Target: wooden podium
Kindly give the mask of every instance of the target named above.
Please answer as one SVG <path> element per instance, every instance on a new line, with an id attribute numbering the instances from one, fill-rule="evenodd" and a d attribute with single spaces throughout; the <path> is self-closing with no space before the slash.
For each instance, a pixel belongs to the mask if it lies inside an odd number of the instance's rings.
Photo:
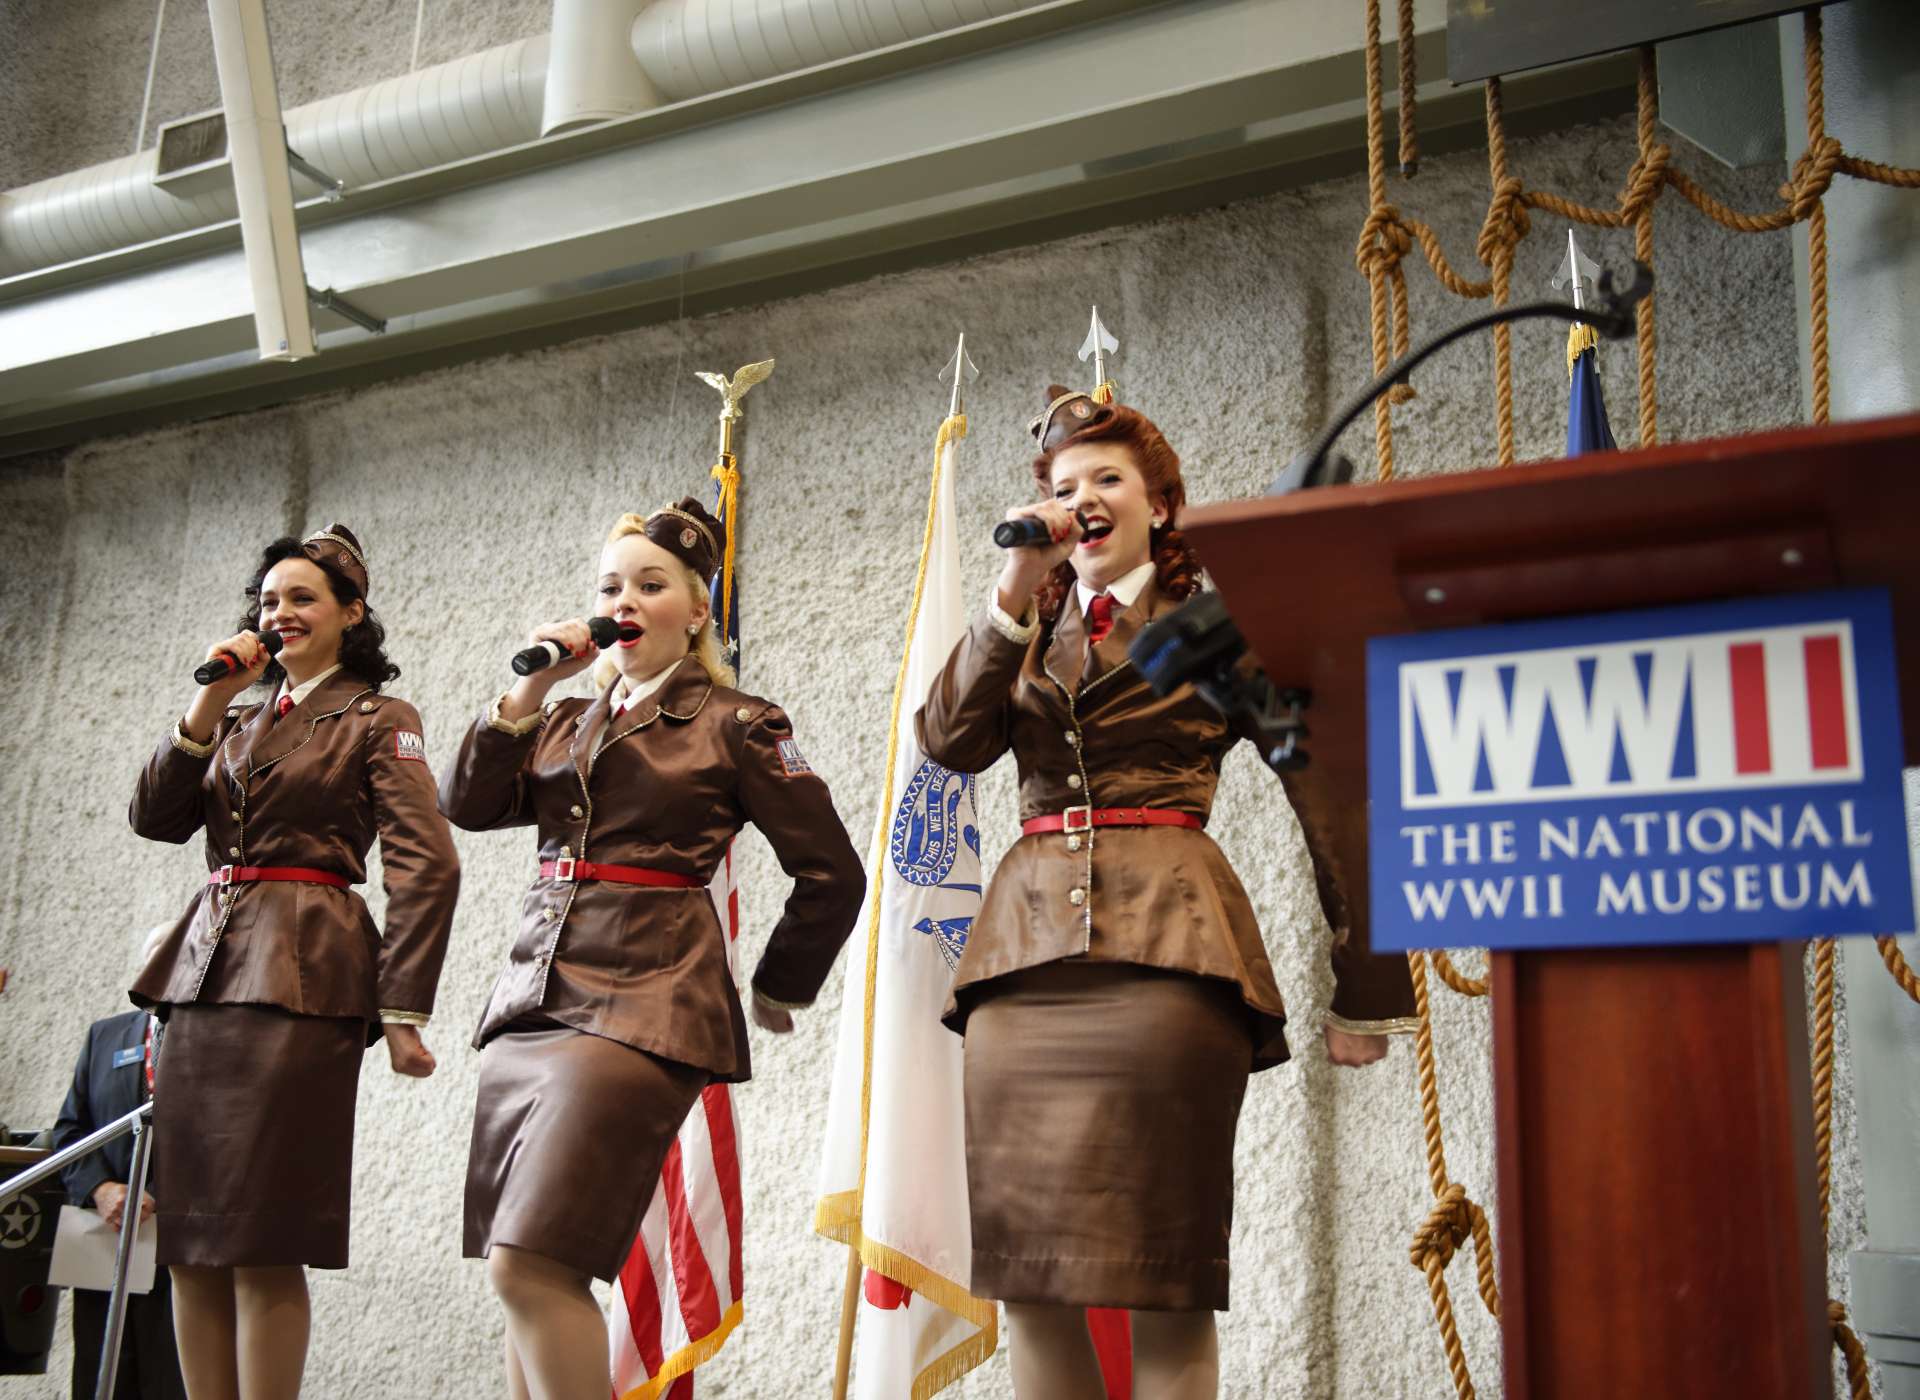
<path id="1" fill-rule="evenodd" d="M 1751 1400 L 1831 1394 L 1824 1240 L 1815 1183 L 1802 944 L 1759 944 L 1495 953 L 1492 964 L 1504 1389 L 1509 1397 L 1725 1396 Z M 1184 524 L 1237 622 L 1275 684 L 1311 688 L 1309 763 L 1295 796 L 1325 826 L 1356 923 L 1369 920 L 1365 646 L 1371 636 L 1841 586 L 1888 589 L 1899 643 L 1905 764 L 1920 764 L 1920 414 L 1198 507 Z"/>

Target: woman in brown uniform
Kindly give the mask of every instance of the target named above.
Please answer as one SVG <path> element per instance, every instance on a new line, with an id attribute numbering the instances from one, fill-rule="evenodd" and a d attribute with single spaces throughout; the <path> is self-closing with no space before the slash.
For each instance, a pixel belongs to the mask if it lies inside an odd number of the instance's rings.
<path id="1" fill-rule="evenodd" d="M 609 649 L 598 696 L 542 704 L 550 685 L 589 666 L 597 654 L 583 618 L 540 627 L 532 638 L 565 649 L 557 663 L 515 684 L 474 724 L 441 788 L 442 809 L 465 830 L 536 826 L 538 873 L 523 901 L 518 929 L 475 1040 L 484 1050 L 466 1188 L 465 1255 L 487 1258 L 489 1276 L 506 1309 L 509 1394 L 555 1400 L 606 1400 L 606 1328 L 588 1280 L 614 1279 L 637 1232 L 665 1155 L 701 1088 L 749 1078 L 748 1032 L 708 886 L 736 833 L 750 821 L 762 831 L 795 884 L 751 984 L 754 1022 L 775 1033 L 792 1030 L 790 1011 L 811 1003 L 856 918 L 865 878 L 823 782 L 803 760 L 780 708 L 734 689 L 709 621 L 708 587 L 719 556 L 720 525 L 692 498 L 646 517 L 630 514 L 617 520 L 599 560 L 595 614 L 620 622 L 625 638 Z"/>
<path id="2" fill-rule="evenodd" d="M 279 1400 L 299 1393 L 310 1320 L 303 1266 L 346 1267 L 355 1101 L 362 1053 L 383 1031 L 394 1071 L 424 1078 L 435 1066 L 418 1032 L 431 1011 L 458 891 L 458 863 L 425 760 L 420 721 L 413 705 L 380 692 L 399 673 L 383 653 L 384 630 L 368 607 L 366 557 L 353 533 L 337 523 L 301 542 L 287 537 L 268 545 L 250 584 L 243 630 L 208 653 L 238 663 L 226 678 L 205 686 L 141 772 L 129 818 L 145 838 L 183 844 L 204 827 L 209 878 L 130 989 L 135 1003 L 154 1008 L 167 1023 L 154 1097 L 155 1175 L 175 1184 L 158 1214 L 159 1263 L 170 1266 L 182 1372 L 193 1400 Z M 355 891 L 377 835 L 388 898 L 384 937 Z M 266 704 L 228 708 L 245 688 L 274 685 Z M 284 644 L 276 659 L 261 646 L 259 630 L 276 631 Z"/>
<path id="3" fill-rule="evenodd" d="M 1045 521 L 1054 542 L 1010 551 L 992 604 L 957 646 L 916 721 L 924 752 L 955 771 L 981 772 L 1011 749 L 1018 767 L 1023 834 L 997 867 L 958 970 L 947 1023 L 964 1034 L 967 1160 L 973 1235 L 973 1292 L 1007 1302 L 1016 1393 L 1053 1400 L 1104 1395 L 1082 1310 L 1093 1305 L 1132 1309 L 1136 1393 L 1146 1400 L 1215 1395 L 1219 1370 L 1212 1310 L 1227 1308 L 1233 1140 L 1248 1073 L 1285 1061 L 1284 1010 L 1251 907 L 1230 865 L 1204 830 L 1224 754 L 1244 736 L 1188 687 L 1161 699 L 1127 660 L 1133 637 L 1200 587 L 1200 564 L 1175 527 L 1185 496 L 1177 458 L 1157 428 L 1136 410 L 1054 387 L 1033 429 L 1042 449 L 1032 466 L 1043 500 L 1008 512 Z M 1384 1055 L 1386 1033 L 1412 1029 L 1412 997 L 1404 959 L 1374 960 L 1340 938 L 1332 950 L 1337 987 L 1324 1032 L 1334 1062 L 1360 1065 Z M 1332 928 L 1345 928 L 1337 889 L 1311 821 L 1303 823 Z"/>

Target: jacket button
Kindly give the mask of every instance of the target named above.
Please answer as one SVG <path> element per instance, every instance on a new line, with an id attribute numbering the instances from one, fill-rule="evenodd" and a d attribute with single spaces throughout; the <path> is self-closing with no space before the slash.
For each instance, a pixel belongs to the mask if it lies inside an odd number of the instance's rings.
<path id="1" fill-rule="evenodd" d="M 1070 904 L 1077 907 L 1083 905 L 1085 901 L 1085 891 L 1079 888 L 1075 888 L 1069 892 L 1068 899 Z"/>
<path id="2" fill-rule="evenodd" d="M 1077 733 L 1069 731 L 1064 734 L 1064 740 L 1070 746 L 1078 747 L 1080 743 L 1080 737 Z"/>
<path id="3" fill-rule="evenodd" d="M 560 859 L 571 859 L 573 854 L 570 845 L 563 845 L 560 851 Z"/>
<path id="4" fill-rule="evenodd" d="M 736 721 L 743 724 L 748 723 L 751 717 L 751 713 L 748 707 L 743 706 L 736 709 Z"/>
<path id="5" fill-rule="evenodd" d="M 237 823 L 242 821 L 243 817 L 241 812 L 237 810 L 231 810 L 230 815 L 231 819 Z"/>
<path id="6" fill-rule="evenodd" d="M 583 808 L 576 804 L 570 808 L 570 816 L 577 819 L 584 815 Z"/>
<path id="7" fill-rule="evenodd" d="M 368 700 L 361 703 L 360 709 L 362 713 L 372 713 L 376 708 L 374 702 Z"/>
<path id="8" fill-rule="evenodd" d="M 1070 835 L 1066 841 L 1067 849 L 1071 852 L 1076 852 L 1080 850 L 1082 846 L 1082 838 L 1077 835 Z"/>
<path id="9" fill-rule="evenodd" d="M 231 858 L 238 859 L 242 853 L 238 846 L 229 846 L 228 853 Z"/>
<path id="10" fill-rule="evenodd" d="M 1082 780 L 1078 774 L 1069 774 L 1066 779 L 1066 783 L 1069 788 L 1075 790 L 1079 790 L 1082 786 Z"/>

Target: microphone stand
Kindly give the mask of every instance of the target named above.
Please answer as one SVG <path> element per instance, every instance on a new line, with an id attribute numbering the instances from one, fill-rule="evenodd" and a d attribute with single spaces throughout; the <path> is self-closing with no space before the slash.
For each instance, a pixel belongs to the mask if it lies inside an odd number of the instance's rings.
<path id="1" fill-rule="evenodd" d="M 1309 756 L 1297 743 L 1308 734 L 1301 715 L 1312 698 L 1306 688 L 1277 688 L 1259 667 L 1245 663 L 1246 643 L 1217 594 L 1200 593 L 1140 632 L 1128 650 L 1131 661 L 1158 694 L 1165 695 L 1187 683 L 1228 717 L 1248 720 L 1259 736 L 1263 760 L 1277 773 L 1295 771 L 1306 765 Z M 1635 331 L 1635 306 L 1652 292 L 1653 272 L 1646 264 L 1635 261 L 1632 283 L 1617 290 L 1610 270 L 1602 272 L 1598 286 L 1598 305 L 1578 308 L 1560 301 L 1529 302 L 1495 309 L 1451 327 L 1394 362 L 1339 411 L 1310 447 L 1297 454 L 1269 488 L 1268 495 L 1351 482 L 1355 469 L 1352 460 L 1334 450 L 1338 437 L 1376 400 L 1441 349 L 1480 330 L 1525 319 L 1544 318 L 1591 325 L 1604 339 L 1622 339 Z"/>

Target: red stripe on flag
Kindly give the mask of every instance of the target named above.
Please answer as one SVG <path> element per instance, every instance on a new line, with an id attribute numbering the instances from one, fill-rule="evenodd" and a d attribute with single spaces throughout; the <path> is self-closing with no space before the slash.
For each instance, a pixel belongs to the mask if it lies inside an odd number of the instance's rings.
<path id="1" fill-rule="evenodd" d="M 1086 1308 L 1087 1325 L 1101 1370 L 1108 1400 L 1132 1400 L 1132 1369 L 1130 1315 L 1124 1308 Z"/>
<path id="2" fill-rule="evenodd" d="M 667 1154 L 661 1176 L 667 1194 L 670 1244 L 669 1252 L 688 1338 L 701 1339 L 719 1327 L 721 1313 L 708 1264 L 687 1203 L 681 1147 L 677 1138 Z"/>
<path id="3" fill-rule="evenodd" d="M 708 1085 L 701 1095 L 708 1120 L 712 1155 L 729 1237 L 729 1297 L 737 1302 L 743 1295 L 743 1213 L 740 1168 L 736 1127 L 731 1105 L 730 1085 L 721 1083 Z"/>
<path id="4" fill-rule="evenodd" d="M 1753 642 L 1729 646 L 1729 658 L 1736 772 L 1741 773 L 1763 773 L 1771 770 L 1769 715 L 1763 643 Z"/>
<path id="5" fill-rule="evenodd" d="M 1845 768 L 1849 762 L 1840 641 L 1837 633 L 1805 638 L 1804 650 L 1812 761 L 1814 769 Z"/>
<path id="6" fill-rule="evenodd" d="M 661 1319 L 658 1287 L 642 1235 L 637 1235 L 621 1270 L 619 1282 L 625 1300 L 632 1337 L 648 1377 L 657 1374 L 664 1360 L 661 1344 Z"/>
<path id="7" fill-rule="evenodd" d="M 694 1400 L 694 1372 L 690 1371 L 685 1373 L 674 1382 L 665 1393 L 661 1400 Z"/>

